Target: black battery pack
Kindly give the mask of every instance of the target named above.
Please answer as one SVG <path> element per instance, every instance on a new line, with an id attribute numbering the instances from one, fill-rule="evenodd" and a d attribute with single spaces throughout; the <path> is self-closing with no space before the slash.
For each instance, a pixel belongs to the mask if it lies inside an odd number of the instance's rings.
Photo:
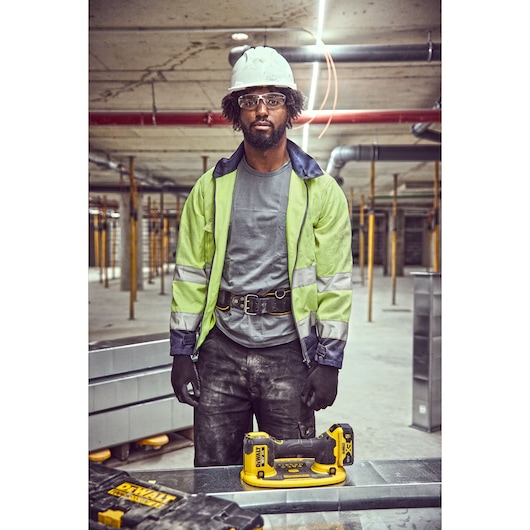
<path id="1" fill-rule="evenodd" d="M 111 528 L 128 528 L 136 530 L 219 530 L 262 530 L 264 523 L 263 518 L 253 511 L 241 508 L 237 503 L 212 496 L 201 494 L 190 494 L 155 484 L 148 483 L 134 479 L 125 471 L 112 469 L 102 464 L 89 462 L 89 530 L 107 530 Z"/>

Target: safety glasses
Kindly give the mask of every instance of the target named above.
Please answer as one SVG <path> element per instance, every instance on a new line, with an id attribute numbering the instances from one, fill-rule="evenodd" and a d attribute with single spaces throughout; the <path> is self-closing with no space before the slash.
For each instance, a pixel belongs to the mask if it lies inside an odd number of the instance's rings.
<path id="1" fill-rule="evenodd" d="M 240 108 L 249 110 L 253 110 L 259 105 L 259 101 L 262 100 L 265 104 L 267 108 L 271 109 L 279 107 L 284 105 L 286 100 L 286 95 L 279 93 L 268 93 L 264 94 L 248 94 L 239 96 L 238 101 Z"/>

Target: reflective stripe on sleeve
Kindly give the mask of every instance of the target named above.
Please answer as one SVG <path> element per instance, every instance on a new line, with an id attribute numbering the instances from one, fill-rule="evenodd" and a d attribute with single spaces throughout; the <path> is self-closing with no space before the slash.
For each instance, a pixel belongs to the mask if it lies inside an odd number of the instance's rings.
<path id="1" fill-rule="evenodd" d="M 316 270 L 315 266 L 311 266 L 305 268 L 297 269 L 293 272 L 292 287 L 293 289 L 306 286 L 311 285 L 316 283 Z"/>
<path id="2" fill-rule="evenodd" d="M 352 274 L 348 272 L 345 273 L 338 273 L 332 276 L 320 277 L 317 278 L 317 288 L 319 293 L 330 291 L 352 290 Z"/>
<path id="3" fill-rule="evenodd" d="M 201 269 L 177 264 L 174 270 L 173 281 L 187 282 L 191 283 L 202 284 L 207 284 L 207 274 L 204 269 L 200 268 Z"/>
<path id="4" fill-rule="evenodd" d="M 195 331 L 199 326 L 202 315 L 190 313 L 176 312 L 172 312 L 170 316 L 170 329 L 174 329 L 190 331 Z"/>
<path id="5" fill-rule="evenodd" d="M 315 326 L 316 316 L 315 312 L 311 312 L 308 316 L 300 320 L 296 325 L 298 329 L 299 333 L 302 338 L 308 337 L 311 332 L 311 328 Z"/>
<path id="6" fill-rule="evenodd" d="M 335 339 L 340 340 L 346 342 L 348 335 L 348 323 L 340 321 L 332 320 L 325 320 L 323 321 L 317 321 L 316 325 L 318 334 L 320 338 L 327 339 Z"/>

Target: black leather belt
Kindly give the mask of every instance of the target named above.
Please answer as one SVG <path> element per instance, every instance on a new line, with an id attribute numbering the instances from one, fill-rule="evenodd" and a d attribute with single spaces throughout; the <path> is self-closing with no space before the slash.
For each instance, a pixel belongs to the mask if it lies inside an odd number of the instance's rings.
<path id="1" fill-rule="evenodd" d="M 246 314 L 250 315 L 273 314 L 283 314 L 291 312 L 291 297 L 290 290 L 279 290 L 268 293 L 263 297 L 253 294 L 240 295 L 220 290 L 217 303 L 218 309 L 227 310 L 231 307 L 240 309 Z"/>

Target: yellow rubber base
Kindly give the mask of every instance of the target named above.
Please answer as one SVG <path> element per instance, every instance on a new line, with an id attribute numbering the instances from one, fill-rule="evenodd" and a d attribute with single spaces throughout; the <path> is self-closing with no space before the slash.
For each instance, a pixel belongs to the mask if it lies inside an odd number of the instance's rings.
<path id="1" fill-rule="evenodd" d="M 99 463 L 105 461 L 111 457 L 111 451 L 108 449 L 103 449 L 89 453 L 89 460 L 95 462 Z"/>
<path id="2" fill-rule="evenodd" d="M 144 439 L 137 442 L 136 443 L 140 446 L 152 447 L 157 448 L 161 447 L 169 443 L 169 437 L 165 434 L 156 436 Z"/>
<path id="3" fill-rule="evenodd" d="M 315 472 L 313 466 L 315 460 L 299 459 L 295 459 L 291 461 L 284 459 L 276 461 L 275 467 L 276 475 L 259 477 L 254 473 L 250 473 L 244 469 L 241 470 L 240 475 L 241 480 L 249 485 L 262 488 L 292 488 L 313 487 L 338 484 L 346 480 L 346 472 L 344 468 L 339 466 L 327 466 L 327 472 Z"/>

